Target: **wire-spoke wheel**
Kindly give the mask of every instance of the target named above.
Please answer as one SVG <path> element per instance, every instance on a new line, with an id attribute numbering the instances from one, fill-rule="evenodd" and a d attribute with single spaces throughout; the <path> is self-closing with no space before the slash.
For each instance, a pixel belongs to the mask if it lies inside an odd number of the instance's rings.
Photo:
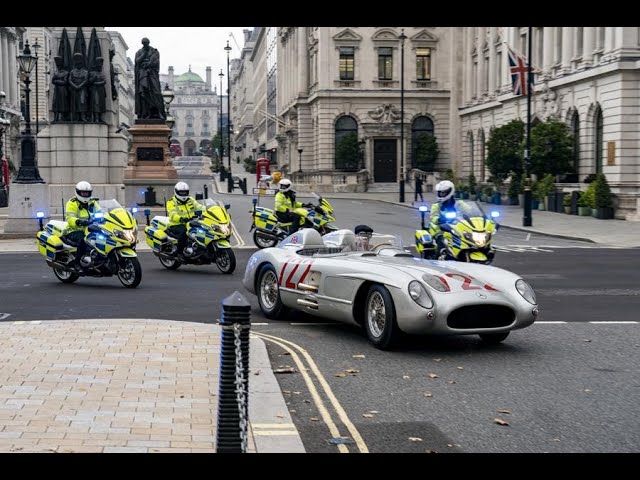
<path id="1" fill-rule="evenodd" d="M 396 319 L 395 309 L 391 295 L 387 289 L 381 285 L 372 285 L 369 290 L 365 306 L 365 328 L 369 339 L 377 348 L 384 349 L 390 348 L 397 340 L 400 334 Z"/>
<path id="2" fill-rule="evenodd" d="M 236 258 L 234 253 L 232 249 L 228 248 L 218 249 L 215 254 L 215 260 L 216 264 L 222 273 L 227 274 L 232 274 L 236 267 Z"/>
<path id="3" fill-rule="evenodd" d="M 140 283 L 142 276 L 141 266 L 137 257 L 123 257 L 119 262 L 117 275 L 122 285 L 128 288 L 136 288 Z"/>
<path id="4" fill-rule="evenodd" d="M 261 309 L 265 316 L 270 319 L 277 319 L 281 318 L 287 314 L 288 308 L 284 306 L 280 298 L 277 275 L 275 270 L 271 263 L 263 266 L 258 275 L 258 280 L 256 288 L 257 292 L 258 300 Z"/>
<path id="5" fill-rule="evenodd" d="M 79 275 L 75 273 L 60 268 L 54 267 L 53 270 L 56 277 L 63 283 L 72 283 L 76 281 L 79 277 Z"/>

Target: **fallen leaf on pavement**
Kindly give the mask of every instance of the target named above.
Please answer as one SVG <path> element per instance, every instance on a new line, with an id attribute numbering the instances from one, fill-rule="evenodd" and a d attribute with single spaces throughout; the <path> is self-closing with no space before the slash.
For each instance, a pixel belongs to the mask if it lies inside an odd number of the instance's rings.
<path id="1" fill-rule="evenodd" d="M 447 444 L 448 447 L 452 447 L 455 445 L 451 444 Z"/>
<path id="2" fill-rule="evenodd" d="M 422 438 L 416 437 L 409 437 L 408 440 L 414 442 L 422 442 L 423 440 Z"/>
<path id="3" fill-rule="evenodd" d="M 364 354 L 356 354 L 351 356 L 354 358 L 366 358 Z"/>
<path id="4" fill-rule="evenodd" d="M 297 395 L 302 393 L 299 391 L 293 391 L 292 393 Z"/>
<path id="5" fill-rule="evenodd" d="M 302 401 L 305 403 L 310 404 L 311 402 L 310 400 L 306 399 Z"/>
<path id="6" fill-rule="evenodd" d="M 511 414 L 512 412 L 508 409 L 498 409 L 497 412 L 500 413 L 507 414 Z"/>
<path id="7" fill-rule="evenodd" d="M 367 413 L 375 414 L 379 414 L 380 412 L 376 410 L 372 410 Z"/>
<path id="8" fill-rule="evenodd" d="M 589 393 L 592 391 L 589 389 L 584 389 L 584 392 Z"/>
<path id="9" fill-rule="evenodd" d="M 361 415 L 365 418 L 373 418 L 373 415 L 372 414 L 364 413 L 366 414 Z"/>
<path id="10" fill-rule="evenodd" d="M 429 373 L 428 376 L 432 379 L 438 378 L 438 375 L 434 373 Z"/>
<path id="11" fill-rule="evenodd" d="M 319 418 L 317 417 L 310 417 L 310 420 L 313 421 L 319 421 Z"/>
<path id="12" fill-rule="evenodd" d="M 424 395 L 426 397 L 430 397 L 428 398 L 432 397 L 432 393 L 430 392 L 425 392 Z"/>
<path id="13" fill-rule="evenodd" d="M 283 394 L 291 394 L 291 391 L 287 390 L 283 390 L 283 392 L 282 390 Z"/>
<path id="14" fill-rule="evenodd" d="M 356 374 L 360 372 L 359 370 L 355 369 L 348 369 L 344 371 L 347 373 L 352 374 Z"/>
<path id="15" fill-rule="evenodd" d="M 455 367 L 460 370 L 464 370 L 464 367 L 460 366 Z"/>
<path id="16" fill-rule="evenodd" d="M 426 452 L 424 453 L 437 453 L 437 451 L 428 449 L 424 451 Z"/>
<path id="17" fill-rule="evenodd" d="M 291 367 L 287 367 L 289 368 L 278 368 L 274 370 L 274 373 L 277 374 L 284 374 L 295 373 L 297 372 L 295 368 Z"/>
<path id="18" fill-rule="evenodd" d="M 439 358 L 434 358 L 433 360 L 437 362 L 439 362 L 443 359 Z"/>
<path id="19" fill-rule="evenodd" d="M 593 340 L 588 339 L 584 339 L 583 342 L 588 343 L 592 341 Z"/>
<path id="20" fill-rule="evenodd" d="M 509 423 L 502 419 L 496 418 L 495 417 L 494 422 L 497 424 L 503 426 L 509 426 Z"/>
<path id="21" fill-rule="evenodd" d="M 276 417 L 279 418 L 284 418 L 284 415 L 280 414 L 277 414 Z"/>
<path id="22" fill-rule="evenodd" d="M 403 379 L 410 379 L 410 376 L 408 375 L 403 375 Z"/>
<path id="23" fill-rule="evenodd" d="M 341 378 L 346 377 L 346 374 L 344 373 L 337 373 L 339 374 L 335 374 L 335 377 Z"/>
<path id="24" fill-rule="evenodd" d="M 553 441 L 558 442 L 560 442 L 560 439 L 558 438 L 553 438 Z"/>
<path id="25" fill-rule="evenodd" d="M 456 384 L 456 381 L 452 380 L 447 383 L 451 384 Z"/>

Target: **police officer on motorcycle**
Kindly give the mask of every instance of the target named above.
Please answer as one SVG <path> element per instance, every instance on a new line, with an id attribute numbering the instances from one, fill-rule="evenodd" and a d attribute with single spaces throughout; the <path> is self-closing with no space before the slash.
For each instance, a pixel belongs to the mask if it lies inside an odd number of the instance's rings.
<path id="1" fill-rule="evenodd" d="M 439 254 L 446 248 L 442 231 L 451 227 L 446 223 L 445 212 L 450 211 L 456 212 L 455 186 L 450 180 L 445 180 L 439 182 L 436 186 L 436 191 L 437 203 L 434 203 L 431 208 L 431 218 L 430 231 L 436 242 L 437 250 Z M 466 204 L 461 200 L 458 205 L 465 209 Z"/>
<path id="2" fill-rule="evenodd" d="M 166 233 L 172 237 L 178 239 L 178 253 L 189 256 L 191 252 L 185 248 L 187 239 L 186 224 L 193 219 L 197 217 L 196 212 L 201 212 L 207 210 L 193 198 L 189 194 L 189 187 L 187 183 L 183 182 L 178 182 L 174 188 L 174 196 L 167 201 L 166 208 L 169 218 L 169 224 Z"/>
<path id="3" fill-rule="evenodd" d="M 279 190 L 275 196 L 275 212 L 278 219 L 281 223 L 286 223 L 291 222 L 291 226 L 289 228 L 289 234 L 296 232 L 299 228 L 301 216 L 294 212 L 293 209 L 303 207 L 302 203 L 296 201 L 296 196 L 295 192 L 292 188 L 292 182 L 288 179 L 284 178 L 279 183 Z"/>
<path id="4" fill-rule="evenodd" d="M 64 237 L 71 243 L 77 246 L 76 263 L 81 266 L 81 259 L 88 265 L 91 261 L 90 257 L 83 258 L 88 249 L 84 240 L 85 235 L 84 228 L 92 223 L 92 218 L 97 212 L 101 211 L 98 201 L 92 198 L 92 187 L 90 183 L 86 181 L 79 181 L 75 187 L 76 195 L 67 202 L 65 208 L 65 220 L 68 224 Z"/>

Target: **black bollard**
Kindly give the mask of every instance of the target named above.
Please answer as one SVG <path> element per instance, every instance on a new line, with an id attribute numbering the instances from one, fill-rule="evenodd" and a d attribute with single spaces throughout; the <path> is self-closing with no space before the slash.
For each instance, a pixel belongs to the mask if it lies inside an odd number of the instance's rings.
<path id="1" fill-rule="evenodd" d="M 218 453 L 245 453 L 247 448 L 248 414 L 249 349 L 250 313 L 251 306 L 245 297 L 237 291 L 222 300 L 222 312 L 220 323 L 222 328 L 221 341 L 218 410 L 216 446 Z"/>
<path id="2" fill-rule="evenodd" d="M 204 188 L 204 199 L 207 199 L 208 197 L 208 187 L 205 183 Z"/>
<path id="3" fill-rule="evenodd" d="M 150 224 L 150 218 L 151 210 L 149 209 L 145 209 L 144 212 L 144 214 L 146 218 L 146 225 L 149 226 Z"/>

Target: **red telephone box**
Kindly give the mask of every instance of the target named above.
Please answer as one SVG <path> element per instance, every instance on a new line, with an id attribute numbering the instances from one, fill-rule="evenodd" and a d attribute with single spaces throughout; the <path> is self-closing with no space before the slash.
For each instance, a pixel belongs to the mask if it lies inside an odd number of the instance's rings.
<path id="1" fill-rule="evenodd" d="M 260 158 L 256 160 L 256 184 L 259 185 L 262 177 L 266 175 L 270 175 L 270 171 L 269 160 L 266 158 Z"/>

